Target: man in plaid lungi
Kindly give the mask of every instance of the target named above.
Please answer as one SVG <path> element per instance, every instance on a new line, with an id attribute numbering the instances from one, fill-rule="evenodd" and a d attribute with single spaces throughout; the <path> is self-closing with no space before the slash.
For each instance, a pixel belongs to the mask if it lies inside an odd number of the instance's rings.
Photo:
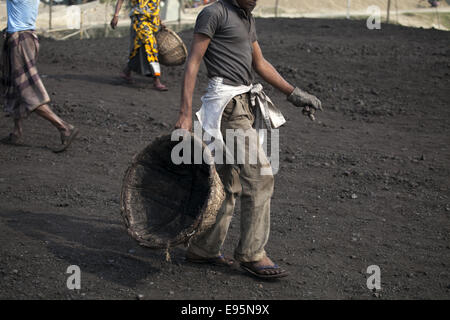
<path id="1" fill-rule="evenodd" d="M 40 116 L 47 120 L 59 130 L 62 145 L 53 151 L 58 152 L 65 151 L 79 132 L 73 125 L 64 121 L 53 112 L 49 106 L 50 99 L 36 68 L 36 62 L 39 50 L 39 41 L 34 29 L 39 5 L 39 0 L 7 0 L 8 27 L 4 32 L 4 44 L 2 58 L 2 66 L 4 93 L 4 110 L 14 118 L 14 130 L 3 142 L 14 144 L 21 144 L 23 132 L 22 125 L 23 119 L 34 111 Z"/>

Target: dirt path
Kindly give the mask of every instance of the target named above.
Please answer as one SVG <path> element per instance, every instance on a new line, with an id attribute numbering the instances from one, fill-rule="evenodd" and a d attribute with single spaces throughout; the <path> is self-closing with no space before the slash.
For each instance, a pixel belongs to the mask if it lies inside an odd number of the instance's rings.
<path id="1" fill-rule="evenodd" d="M 135 299 L 139 293 L 147 299 L 350 299 L 371 299 L 374 295 L 366 288 L 367 266 L 378 265 L 381 269 L 381 299 L 450 298 L 450 207 L 449 190 L 450 68 L 449 33 L 435 30 L 420 30 L 387 25 L 380 31 L 367 31 L 363 22 L 301 19 L 257 20 L 260 43 L 265 55 L 288 80 L 318 95 L 326 108 L 316 123 L 309 122 L 278 93 L 267 87 L 267 92 L 282 109 L 289 122 L 281 129 L 281 169 L 277 176 L 273 202 L 271 235 L 267 249 L 272 258 L 291 272 L 291 276 L 283 281 L 261 282 L 247 276 L 238 270 L 230 272 L 185 264 L 181 247 L 172 252 L 173 263 L 165 263 L 163 253 L 139 247 L 125 232 L 119 212 L 119 196 L 122 176 L 133 155 L 159 134 L 169 131 L 177 118 L 182 67 L 163 69 L 164 80 L 171 89 L 165 93 L 153 91 L 148 79 L 138 78 L 137 85 L 124 85 L 116 76 L 127 53 L 128 38 L 58 42 L 42 39 L 39 68 L 52 99 L 52 106 L 61 116 L 80 127 L 83 133 L 67 153 L 54 154 L 45 147 L 58 142 L 57 131 L 34 115 L 25 123 L 26 147 L 0 146 L 0 298 L 95 299 Z M 78 265 L 82 271 L 81 291 L 70 291 L 66 287 L 68 265 Z M 227 254 L 238 242 L 239 216 L 237 211 L 225 248 Z M 197 108 L 207 79 L 203 68 L 195 96 Z M 1 117 L 0 134 L 6 136 L 11 128 L 11 118 Z M 192 32 L 184 32 L 180 35 L 189 45 Z"/>

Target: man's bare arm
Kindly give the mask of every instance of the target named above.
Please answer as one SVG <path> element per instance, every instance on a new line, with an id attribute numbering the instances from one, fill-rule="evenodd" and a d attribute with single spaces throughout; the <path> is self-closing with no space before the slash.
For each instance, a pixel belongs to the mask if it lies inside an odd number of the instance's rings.
<path id="1" fill-rule="evenodd" d="M 260 46 L 256 40 L 253 44 L 253 67 L 256 72 L 267 82 L 288 96 L 294 91 L 294 87 L 285 80 L 272 65 L 272 64 L 265 59 L 263 55 Z"/>
<path id="2" fill-rule="evenodd" d="M 210 43 L 211 39 L 205 35 L 199 34 L 194 34 L 194 37 L 189 55 L 187 61 L 184 76 L 181 97 L 181 103 L 179 115 L 179 118 L 175 126 L 177 128 L 191 130 L 192 126 L 192 100 L 199 68 L 204 55 Z"/>

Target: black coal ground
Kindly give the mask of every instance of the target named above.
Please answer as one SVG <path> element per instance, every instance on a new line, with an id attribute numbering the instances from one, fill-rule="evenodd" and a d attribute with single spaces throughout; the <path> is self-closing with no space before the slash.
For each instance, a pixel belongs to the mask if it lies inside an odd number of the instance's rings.
<path id="1" fill-rule="evenodd" d="M 367 30 L 364 21 L 289 19 L 257 19 L 259 41 L 266 58 L 291 82 L 321 97 L 325 110 L 315 123 L 309 121 L 280 94 L 266 85 L 266 91 L 283 111 L 288 121 L 280 132 L 280 165 L 272 204 L 271 233 L 266 252 L 278 263 L 290 271 L 290 278 L 267 283 L 250 277 L 239 270 L 230 271 L 185 263 L 183 246 L 171 251 L 172 262 L 166 262 L 163 252 L 142 248 L 127 235 L 120 215 L 119 198 L 123 175 L 134 154 L 140 151 L 154 138 L 170 131 L 177 119 L 183 67 L 163 68 L 163 80 L 170 88 L 169 92 L 155 92 L 149 79 L 138 77 L 136 85 L 124 85 L 117 76 L 127 54 L 127 38 L 56 41 L 42 39 L 39 69 L 52 99 L 52 106 L 61 116 L 81 128 L 81 135 L 68 152 L 56 155 L 45 147 L 59 142 L 56 130 L 33 114 L 25 124 L 26 145 L 22 147 L 0 146 L 0 298 L 91 299 L 215 299 L 409 299 L 450 298 L 449 191 L 449 113 L 450 33 L 383 25 L 381 30 Z M 381 271 L 381 292 L 375 296 L 366 286 L 367 267 L 378 264 Z M 80 290 L 68 290 L 66 269 L 71 265 L 79 265 L 82 274 Z M 224 250 L 231 255 L 239 237 L 239 213 L 237 209 Z M 208 78 L 202 67 L 193 104 L 197 109 Z M 12 127 L 11 118 L 1 117 L 1 135 L 6 136 Z M 193 38 L 190 30 L 180 33 L 188 46 Z"/>

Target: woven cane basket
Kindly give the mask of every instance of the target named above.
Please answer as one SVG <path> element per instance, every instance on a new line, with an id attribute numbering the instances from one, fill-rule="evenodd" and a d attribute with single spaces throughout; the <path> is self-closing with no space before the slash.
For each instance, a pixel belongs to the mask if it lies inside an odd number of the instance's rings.
<path id="1" fill-rule="evenodd" d="M 154 248 L 167 248 L 188 242 L 191 237 L 199 235 L 215 223 L 217 213 L 225 196 L 222 184 L 214 166 L 206 163 L 198 164 L 174 164 L 171 157 L 172 148 L 180 142 L 171 140 L 170 135 L 165 135 L 156 139 L 148 146 L 133 158 L 132 162 L 125 174 L 121 192 L 121 211 L 128 233 L 143 246 Z M 193 150 L 197 146 L 204 152 L 206 147 L 202 141 L 191 134 L 189 142 Z M 192 150 L 192 163 L 194 155 Z"/>
<path id="2" fill-rule="evenodd" d="M 167 28 L 163 28 L 156 33 L 156 38 L 158 45 L 158 59 L 160 63 L 166 66 L 175 66 L 184 64 L 187 57 L 187 50 L 182 40 L 175 32 Z"/>

